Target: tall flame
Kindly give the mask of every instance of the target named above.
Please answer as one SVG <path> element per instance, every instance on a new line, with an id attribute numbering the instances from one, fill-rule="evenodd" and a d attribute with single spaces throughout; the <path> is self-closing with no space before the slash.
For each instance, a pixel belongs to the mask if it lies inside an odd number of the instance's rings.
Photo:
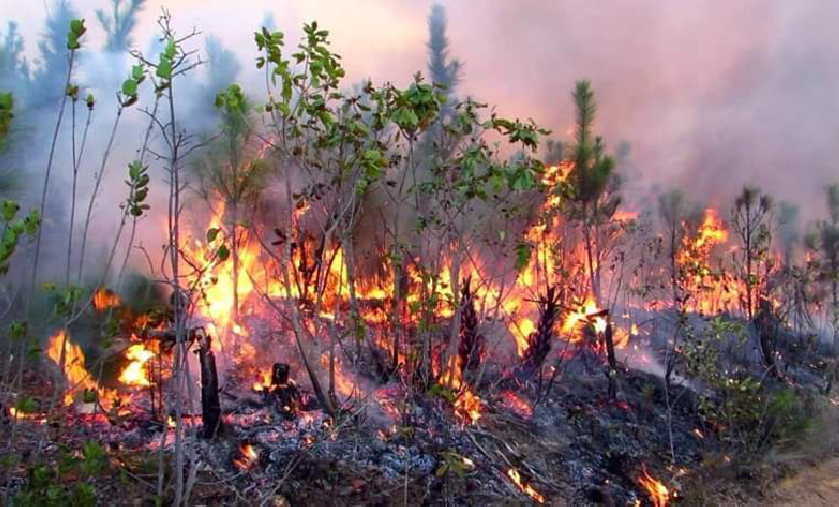
<path id="1" fill-rule="evenodd" d="M 61 363 L 62 347 L 64 347 L 64 368 L 62 373 L 67 381 L 68 388 L 64 395 L 64 404 L 68 406 L 72 405 L 77 394 L 86 390 L 93 391 L 98 394 L 100 404 L 105 408 L 109 408 L 114 396 L 112 392 L 101 388 L 86 369 L 84 352 L 78 344 L 72 342 L 67 332 L 62 329 L 49 338 L 46 348 L 46 354 L 54 363 L 60 367 Z"/>

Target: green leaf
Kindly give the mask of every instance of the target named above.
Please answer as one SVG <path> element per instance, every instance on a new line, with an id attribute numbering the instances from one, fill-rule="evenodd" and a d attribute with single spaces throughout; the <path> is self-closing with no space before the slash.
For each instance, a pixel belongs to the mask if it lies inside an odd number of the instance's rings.
<path id="1" fill-rule="evenodd" d="M 16 402 L 15 407 L 16 411 L 23 413 L 35 413 L 38 409 L 38 404 L 36 400 L 30 397 L 22 397 Z"/>
<path id="2" fill-rule="evenodd" d="M 158 77 L 164 80 L 171 80 L 172 74 L 172 64 L 171 60 L 161 60 L 158 66 L 156 73 L 157 77 Z"/>
<path id="3" fill-rule="evenodd" d="M 217 228 L 211 228 L 207 230 L 207 235 L 206 235 L 208 244 L 209 243 L 211 243 L 216 240 L 221 229 Z"/>
<path id="4" fill-rule="evenodd" d="M 132 79 L 140 83 L 145 79 L 144 67 L 141 65 L 133 65 L 132 68 Z"/>
<path id="5" fill-rule="evenodd" d="M 129 96 L 133 96 L 137 94 L 137 88 L 138 84 L 136 80 L 132 79 L 128 79 L 123 82 L 121 90 L 123 94 Z"/>
<path id="6" fill-rule="evenodd" d="M 11 200 L 4 200 L 0 206 L 0 211 L 1 209 L 3 219 L 7 222 L 12 220 L 20 209 L 19 203 Z"/>
<path id="7" fill-rule="evenodd" d="M 70 23 L 70 32 L 77 37 L 80 37 L 85 34 L 86 28 L 84 25 L 84 19 L 73 19 Z"/>
<path id="8" fill-rule="evenodd" d="M 529 265 L 532 253 L 532 248 L 530 244 L 523 242 L 519 242 L 516 247 L 516 270 L 520 272 Z"/>
<path id="9" fill-rule="evenodd" d="M 217 250 L 217 258 L 219 262 L 223 262 L 229 258 L 230 252 L 228 248 L 224 245 L 221 245 Z"/>

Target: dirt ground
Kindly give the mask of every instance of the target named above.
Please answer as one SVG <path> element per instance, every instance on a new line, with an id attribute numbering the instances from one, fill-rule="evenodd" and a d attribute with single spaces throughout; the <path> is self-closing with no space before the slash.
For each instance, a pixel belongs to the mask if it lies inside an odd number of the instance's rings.
<path id="1" fill-rule="evenodd" d="M 782 482 L 764 505 L 783 506 L 839 506 L 839 458 L 832 458 L 810 468 L 804 469 Z"/>

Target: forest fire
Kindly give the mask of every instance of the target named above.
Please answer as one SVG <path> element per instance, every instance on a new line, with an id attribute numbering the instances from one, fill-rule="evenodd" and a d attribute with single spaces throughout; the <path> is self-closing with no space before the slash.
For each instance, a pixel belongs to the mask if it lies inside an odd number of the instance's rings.
<path id="1" fill-rule="evenodd" d="M 152 54 L 143 54 L 127 36 L 141 2 L 114 0 L 113 20 L 105 9 L 97 17 L 107 38 L 103 59 L 128 51 L 116 78 L 96 71 L 83 19 L 51 20 L 50 30 L 66 25 L 32 77 L 24 60 L 7 68 L 27 73 L 15 95 L 43 72 L 64 83 L 38 83 L 58 94 L 37 107 L 37 139 L 52 139 L 42 188 L 20 193 L 37 201 L 30 216 L 17 215 L 29 202 L 2 199 L 0 251 L 0 339 L 0 426 L 11 429 L 5 448 L 27 460 L 9 462 L 0 490 L 18 504 L 94 504 L 112 496 L 111 476 L 142 490 L 142 500 L 175 505 L 204 504 L 490 504 L 509 500 L 668 505 L 713 468 L 702 457 L 721 454 L 732 469 L 802 435 L 805 424 L 789 414 L 811 414 L 829 394 L 839 367 L 839 185 L 826 190 L 828 213 L 818 220 L 747 186 L 726 205 L 728 191 L 706 196 L 646 180 L 627 146 L 607 144 L 592 83 L 578 80 L 572 91 L 573 122 L 554 131 L 457 91 L 459 63 L 448 57 L 443 8 L 435 5 L 429 23 L 429 71 L 406 80 L 352 82 L 324 27 L 306 22 L 298 44 L 268 25 L 253 35 L 251 76 L 228 63 L 237 57 L 208 36 L 205 60 L 193 34 L 175 31 L 170 11 L 162 10 Z M 100 100 L 117 110 L 110 130 L 90 145 L 105 150 L 92 162 L 84 157 L 98 90 L 113 90 Z M 17 102 L 0 89 L 0 158 L 20 133 L 9 128 L 15 105 L 31 106 L 32 95 Z M 13 63 L 23 43 L 11 32 L 0 57 Z M 42 111 L 56 102 L 55 128 L 41 133 Z M 669 487 L 646 471 L 666 469 L 675 470 Z M 31 273 L 8 269 L 30 259 Z M 192 71 L 206 65 L 208 73 L 196 81 Z M 226 82 L 242 71 L 242 84 Z"/>

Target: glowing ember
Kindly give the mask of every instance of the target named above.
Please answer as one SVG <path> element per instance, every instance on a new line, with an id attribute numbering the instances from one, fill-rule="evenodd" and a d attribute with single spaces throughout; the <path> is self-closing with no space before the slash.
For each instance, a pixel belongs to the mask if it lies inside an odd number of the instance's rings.
<path id="1" fill-rule="evenodd" d="M 238 456 L 233 461 L 234 465 L 241 470 L 251 470 L 258 462 L 260 454 L 258 449 L 253 445 L 249 443 L 241 443 L 238 450 Z"/>
<path id="2" fill-rule="evenodd" d="M 480 410 L 481 406 L 481 399 L 470 391 L 471 390 L 466 389 L 459 395 L 454 404 L 455 412 L 463 421 L 473 424 L 477 423 L 481 416 Z"/>
<path id="3" fill-rule="evenodd" d="M 119 381 L 127 385 L 142 386 L 146 386 L 150 385 L 149 374 L 147 367 L 147 362 L 154 357 L 154 352 L 147 350 L 143 344 L 136 344 L 129 347 L 126 352 L 125 356 L 130 362 L 122 371 L 119 377 Z"/>
<path id="4" fill-rule="evenodd" d="M 41 413 L 27 412 L 20 411 L 13 407 L 9 408 L 9 413 L 14 419 L 21 420 L 27 420 L 36 422 L 40 424 L 44 423 L 46 421 L 45 414 Z"/>
<path id="5" fill-rule="evenodd" d="M 542 495 L 528 483 L 524 482 L 519 471 L 515 468 L 509 468 L 506 473 L 513 483 L 525 494 L 538 503 L 545 503 L 545 497 Z"/>
<path id="6" fill-rule="evenodd" d="M 667 507 L 670 497 L 670 493 L 668 488 L 647 473 L 646 469 L 642 469 L 641 475 L 638 480 L 639 484 L 646 490 L 650 498 L 653 503 L 654 507 Z"/>
<path id="7" fill-rule="evenodd" d="M 511 391 L 504 391 L 501 395 L 503 405 L 527 420 L 533 416 L 533 409 L 530 403 L 522 397 Z"/>

